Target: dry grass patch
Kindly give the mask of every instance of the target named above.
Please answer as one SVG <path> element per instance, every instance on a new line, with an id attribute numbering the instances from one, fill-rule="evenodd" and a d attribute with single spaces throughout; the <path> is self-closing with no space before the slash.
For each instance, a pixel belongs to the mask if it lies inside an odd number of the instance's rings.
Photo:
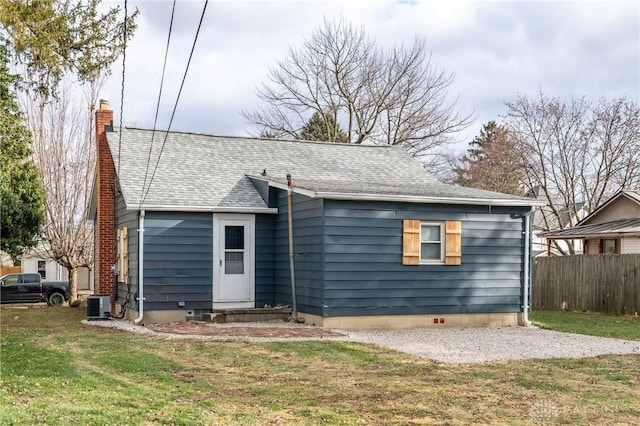
<path id="1" fill-rule="evenodd" d="M 0 423 L 4 425 L 56 424 L 233 425 L 383 424 L 387 425 L 554 424 L 634 424 L 640 416 L 640 356 L 609 356 L 596 358 L 506 362 L 459 366 L 442 364 L 373 346 L 346 342 L 225 343 L 191 340 L 168 340 L 79 324 L 85 313 L 72 309 L 28 309 L 16 316 L 12 309 L 2 308 L 2 392 L 0 396 Z"/>

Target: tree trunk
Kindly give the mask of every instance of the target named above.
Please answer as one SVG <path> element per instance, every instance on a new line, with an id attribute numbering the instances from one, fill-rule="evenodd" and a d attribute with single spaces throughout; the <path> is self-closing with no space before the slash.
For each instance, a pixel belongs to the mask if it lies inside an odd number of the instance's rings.
<path id="1" fill-rule="evenodd" d="M 77 278 L 77 267 L 71 267 L 67 268 L 69 277 L 69 302 L 70 304 L 76 301 L 78 297 Z"/>

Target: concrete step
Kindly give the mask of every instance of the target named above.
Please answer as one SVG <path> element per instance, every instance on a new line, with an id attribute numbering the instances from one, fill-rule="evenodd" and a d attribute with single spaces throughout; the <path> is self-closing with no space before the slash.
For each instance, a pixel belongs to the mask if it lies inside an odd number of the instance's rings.
<path id="1" fill-rule="evenodd" d="M 285 320 L 289 318 L 292 312 L 291 308 L 285 307 L 280 307 L 276 308 L 244 308 L 240 309 L 236 308 L 232 309 L 225 309 L 213 310 L 212 312 L 203 314 L 203 321 L 208 321 L 216 323 L 231 322 L 258 322 L 280 320 Z"/>

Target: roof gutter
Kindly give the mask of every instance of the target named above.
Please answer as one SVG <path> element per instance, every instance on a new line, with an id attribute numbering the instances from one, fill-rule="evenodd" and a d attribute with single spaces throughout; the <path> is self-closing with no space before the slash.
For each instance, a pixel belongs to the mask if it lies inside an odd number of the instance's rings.
<path id="1" fill-rule="evenodd" d="M 316 192 L 316 198 L 322 198 L 340 200 L 367 201 L 392 201 L 418 203 L 453 204 L 476 205 L 503 206 L 514 206 L 533 207 L 545 204 L 539 204 L 534 200 L 521 200 L 475 198 L 457 197 L 418 196 L 393 195 L 377 194 L 349 194 L 326 192 Z"/>
<path id="2" fill-rule="evenodd" d="M 544 202 L 533 199 L 499 199 L 456 197 L 422 196 L 414 195 L 380 194 L 349 193 L 325 191 L 315 191 L 298 187 L 294 187 L 292 192 L 312 198 L 320 198 L 337 200 L 360 201 L 390 201 L 418 203 L 453 204 L 476 205 L 503 206 L 516 206 L 529 207 L 542 206 L 546 205 Z M 269 186 L 284 190 L 288 190 L 287 185 L 277 181 L 267 180 Z"/>
<path id="3" fill-rule="evenodd" d="M 531 259 L 530 251 L 531 239 L 531 217 L 535 211 L 535 206 L 532 206 L 529 212 L 523 215 L 525 222 L 525 245 L 524 266 L 523 295 L 523 312 L 522 321 L 524 326 L 529 327 L 532 325 L 529 319 L 530 299 L 531 267 L 530 269 Z"/>

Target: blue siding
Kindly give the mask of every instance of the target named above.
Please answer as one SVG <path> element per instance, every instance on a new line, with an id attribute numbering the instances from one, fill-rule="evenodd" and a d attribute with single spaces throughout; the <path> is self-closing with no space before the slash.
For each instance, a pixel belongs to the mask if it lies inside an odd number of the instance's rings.
<path id="1" fill-rule="evenodd" d="M 144 247 L 144 293 L 146 310 L 197 309 L 210 309 L 212 305 L 213 219 L 211 213 L 151 212 L 147 212 L 145 220 Z M 178 307 L 178 302 L 185 302 L 185 308 Z"/>
<path id="2" fill-rule="evenodd" d="M 293 196 L 293 215 L 295 268 L 297 307 L 299 311 L 318 315 L 322 315 L 323 295 L 322 289 L 323 219 L 323 199 L 311 199 L 298 195 Z M 291 286 L 289 260 L 288 235 L 287 198 L 286 191 L 278 191 L 277 204 L 279 213 L 275 221 L 275 303 L 285 303 L 291 305 Z"/>
<path id="3" fill-rule="evenodd" d="M 479 206 L 426 205 L 407 203 L 358 202 L 315 199 L 294 194 L 294 239 L 297 303 L 299 311 L 328 317 L 332 316 L 521 312 L 524 254 L 524 208 L 491 208 Z M 210 309 L 212 300 L 213 220 L 211 213 L 147 212 L 145 223 L 145 310 L 178 309 L 178 302 L 185 302 L 185 309 Z M 281 303 L 291 304 L 286 191 L 269 190 L 270 205 L 278 208 L 278 215 L 256 215 L 255 258 L 256 307 Z M 462 264 L 457 266 L 433 265 L 402 266 L 402 219 L 418 219 L 426 221 L 460 220 L 462 224 Z M 137 281 L 137 212 L 127 211 L 119 204 L 118 227 L 128 226 L 129 230 L 130 282 L 135 293 Z M 118 286 L 119 302 L 125 299 L 127 286 L 123 283 Z M 132 293 L 132 306 L 136 307 Z"/>
<path id="4" fill-rule="evenodd" d="M 521 308 L 523 270 L 524 220 L 520 215 L 526 212 L 525 208 L 491 208 L 480 206 L 428 205 L 403 203 L 355 202 L 326 200 L 324 204 L 324 289 L 322 315 L 327 316 L 356 315 L 374 315 L 519 312 Z M 462 264 L 458 266 L 432 265 L 402 266 L 402 219 L 418 219 L 426 221 L 460 220 L 462 224 Z"/>
<path id="5" fill-rule="evenodd" d="M 274 289 L 275 277 L 275 243 L 275 222 L 276 216 L 272 214 L 268 215 L 256 215 L 255 220 L 255 297 L 256 307 L 262 307 L 266 304 L 273 306 L 275 303 L 275 293 Z"/>

